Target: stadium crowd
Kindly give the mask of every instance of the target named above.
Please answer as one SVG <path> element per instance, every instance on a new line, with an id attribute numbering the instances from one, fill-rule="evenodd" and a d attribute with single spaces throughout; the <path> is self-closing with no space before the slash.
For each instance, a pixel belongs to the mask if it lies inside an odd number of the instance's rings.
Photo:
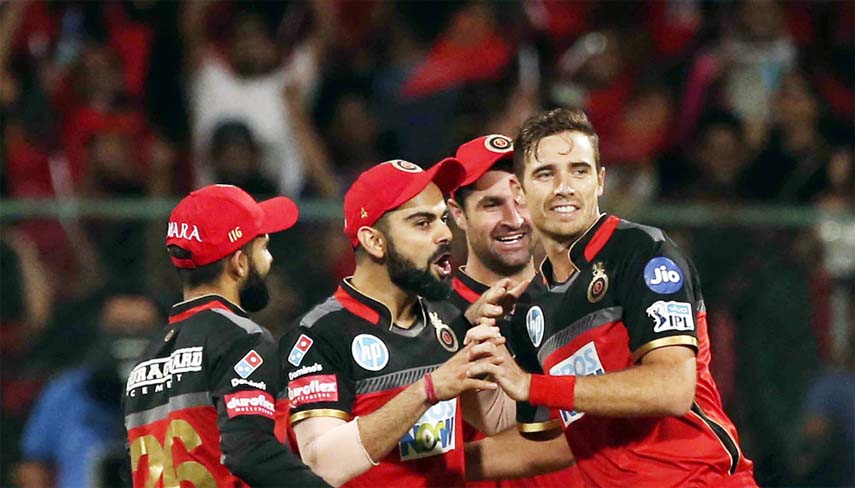
<path id="1" fill-rule="evenodd" d="M 705 203 L 723 209 L 758 204 L 852 212 L 855 205 L 855 61 L 855 3 L 757 0 L 720 3 L 695 0 L 579 1 L 355 2 L 312 0 L 289 2 L 9 1 L 0 4 L 0 108 L 3 114 L 1 193 L 2 199 L 63 199 L 176 198 L 211 182 L 237 184 L 256 197 L 279 194 L 336 201 L 359 174 L 376 163 L 400 156 L 428 168 L 465 141 L 489 132 L 513 136 L 524 119 L 541 109 L 560 106 L 584 108 L 600 136 L 600 154 L 608 172 L 605 209 L 626 212 L 654 203 Z M 2 427 L 0 485 L 45 486 L 48 474 L 61 486 L 80 486 L 84 479 L 114 487 L 124 451 L 119 397 L 129 362 L 148 333 L 159 328 L 181 289 L 163 247 L 165 220 L 29 218 L 2 222 L 2 306 L 0 350 Z M 851 486 L 854 482 L 853 359 L 855 274 L 853 229 L 773 228 L 727 225 L 668 229 L 698 264 L 710 309 L 710 334 L 715 356 L 712 368 L 727 410 L 738 427 L 760 486 Z M 254 320 L 280 335 L 354 269 L 353 257 L 339 221 L 315 220 L 298 223 L 300 230 L 271 239 L 277 262 L 268 279 L 272 301 Z"/>

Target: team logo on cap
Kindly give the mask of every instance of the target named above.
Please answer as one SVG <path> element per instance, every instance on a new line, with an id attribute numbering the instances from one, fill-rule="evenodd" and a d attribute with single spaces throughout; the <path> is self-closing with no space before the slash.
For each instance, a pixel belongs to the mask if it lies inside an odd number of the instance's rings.
<path id="1" fill-rule="evenodd" d="M 450 352 L 456 352 L 459 347 L 458 340 L 453 330 L 446 324 L 442 321 L 436 312 L 430 312 L 428 315 L 431 323 L 435 329 L 435 333 L 439 343 L 447 350 Z"/>
<path id="2" fill-rule="evenodd" d="M 602 262 L 596 262 L 593 267 L 593 276 L 587 290 L 587 297 L 590 303 L 596 303 L 600 301 L 606 293 L 609 284 L 608 277 L 605 272 L 604 265 Z"/>
<path id="3" fill-rule="evenodd" d="M 493 134 L 495 135 L 490 135 L 485 138 L 484 144 L 487 149 L 493 152 L 500 153 L 507 153 L 513 151 L 513 144 L 511 139 L 503 135 Z"/>
<path id="4" fill-rule="evenodd" d="M 402 160 L 392 160 L 390 162 L 392 166 L 399 170 L 409 173 L 418 173 L 423 172 L 423 169 L 417 165 L 408 161 Z"/>

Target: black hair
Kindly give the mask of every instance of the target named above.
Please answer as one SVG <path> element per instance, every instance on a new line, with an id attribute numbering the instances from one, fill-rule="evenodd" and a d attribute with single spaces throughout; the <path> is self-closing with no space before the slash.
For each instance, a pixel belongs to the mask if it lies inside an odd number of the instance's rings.
<path id="1" fill-rule="evenodd" d="M 183 285 L 186 289 L 214 283 L 220 277 L 224 270 L 226 261 L 231 255 L 232 254 L 211 263 L 191 269 L 176 268 Z M 193 258 L 191 252 L 176 245 L 167 245 L 167 252 L 173 257 L 184 260 Z M 253 239 L 239 249 L 249 256 L 249 250 L 255 239 Z"/>

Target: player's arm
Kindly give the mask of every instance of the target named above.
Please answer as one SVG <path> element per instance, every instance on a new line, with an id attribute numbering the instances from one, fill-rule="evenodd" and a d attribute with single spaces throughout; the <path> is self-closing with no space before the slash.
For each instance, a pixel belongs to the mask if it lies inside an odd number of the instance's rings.
<path id="1" fill-rule="evenodd" d="M 493 390 L 470 390 L 461 394 L 461 403 L 463 416 L 466 421 L 480 431 L 488 435 L 493 435 L 510 427 L 516 425 L 516 403 L 502 389 L 498 388 Z M 464 340 L 464 346 L 473 343 L 479 346 L 470 353 L 471 359 L 480 354 L 493 354 L 500 357 L 502 361 L 511 360 L 511 356 L 497 327 L 479 325 L 468 330 Z M 486 341 L 492 342 L 493 346 L 480 344 Z"/>
<path id="2" fill-rule="evenodd" d="M 593 376 L 565 376 L 527 375 L 507 362 L 503 368 L 503 378 L 497 378 L 503 386 L 507 386 L 509 395 L 542 406 L 608 416 L 682 416 L 690 410 L 695 395 L 697 334 L 696 324 L 706 320 L 697 299 L 699 292 L 691 264 L 681 256 L 674 245 L 666 238 L 648 252 L 627 256 L 626 272 L 616 279 L 616 295 L 624 308 L 623 319 L 629 333 L 630 345 L 636 365 L 625 370 Z M 671 273 L 672 279 L 665 281 L 661 279 L 662 273 Z"/>
<path id="3" fill-rule="evenodd" d="M 338 486 L 366 471 L 386 456 L 420 417 L 434 404 L 428 396 L 429 389 L 424 378 L 403 390 L 378 410 L 348 422 L 341 419 L 328 418 L 322 415 L 306 417 L 292 421 L 302 457 L 312 469 L 333 485 Z M 472 347 L 463 349 L 445 363 L 431 373 L 431 381 L 437 401 L 453 399 L 463 391 L 473 389 L 496 389 L 496 384 L 475 378 L 483 374 L 491 374 L 498 370 L 493 357 L 485 358 L 472 362 L 469 355 Z"/>
<path id="4" fill-rule="evenodd" d="M 689 411 L 694 397 L 696 376 L 695 353 L 691 348 L 680 346 L 670 346 L 653 350 L 643 357 L 640 365 L 619 372 L 588 376 L 568 376 L 532 375 L 522 372 L 505 373 L 497 379 L 513 398 L 539 406 L 606 416 L 626 417 L 641 416 L 681 416 Z"/>
<path id="5" fill-rule="evenodd" d="M 576 462 L 561 430 L 554 430 L 541 433 L 534 436 L 524 436 L 514 427 L 491 437 L 465 444 L 466 468 L 466 480 L 504 479 L 533 476 L 569 467 Z"/>
<path id="6" fill-rule="evenodd" d="M 237 339 L 228 336 L 220 338 L 229 346 L 214 361 L 212 375 L 214 383 L 213 397 L 218 413 L 218 423 L 223 463 L 231 472 L 252 486 L 281 486 L 284 479 L 298 486 L 317 487 L 329 486 L 305 465 L 284 445 L 277 440 L 274 434 L 274 392 L 278 389 L 279 375 L 276 352 L 271 339 L 265 338 L 262 332 L 243 336 Z"/>

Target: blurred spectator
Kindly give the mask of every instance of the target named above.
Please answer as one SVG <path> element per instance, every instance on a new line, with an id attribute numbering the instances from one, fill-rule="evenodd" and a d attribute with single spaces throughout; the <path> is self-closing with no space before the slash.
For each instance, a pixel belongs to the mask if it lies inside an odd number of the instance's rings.
<path id="1" fill-rule="evenodd" d="M 804 486 L 845 487 L 855 486 L 855 358 L 851 335 L 847 352 L 838 367 L 822 372 L 814 381 L 805 399 L 801 419 L 798 426 L 798 435 L 791 459 L 794 478 L 791 483 Z"/>
<path id="2" fill-rule="evenodd" d="M 686 81 L 677 127 L 678 135 L 677 139 L 683 141 L 692 131 L 706 104 L 733 111 L 745 123 L 747 140 L 750 148 L 756 148 L 763 144 L 771 114 L 769 108 L 772 97 L 776 92 L 783 75 L 795 66 L 797 53 L 788 33 L 781 6 L 776 0 L 743 0 L 736 5 L 737 21 L 733 22 L 733 4 L 720 4 L 719 15 L 721 34 L 713 43 L 712 47 L 696 54 Z"/>
<path id="3" fill-rule="evenodd" d="M 261 196 L 270 196 L 276 194 L 276 185 L 262 175 L 260 171 L 260 148 L 249 128 L 241 121 L 223 121 L 215 129 L 211 138 L 210 148 L 208 152 L 210 167 L 217 182 L 239 186 L 257 198 Z"/>
<path id="4" fill-rule="evenodd" d="M 812 203 L 829 188 L 828 167 L 830 152 L 828 145 L 819 128 L 820 109 L 819 102 L 801 72 L 793 71 L 783 76 L 779 89 L 771 101 L 772 118 L 773 122 L 768 143 L 744 174 L 744 187 L 746 195 L 752 199 L 790 203 Z"/>
<path id="5" fill-rule="evenodd" d="M 135 360 L 144 349 L 150 336 L 158 327 L 161 317 L 155 304 L 147 297 L 136 295 L 114 295 L 106 298 L 101 311 L 99 332 L 100 337 L 84 365 L 61 374 L 45 386 L 28 421 L 21 441 L 22 461 L 18 470 L 18 481 L 22 488 L 54 486 L 61 487 L 83 487 L 114 486 L 119 479 L 114 473 L 105 473 L 103 461 L 114 451 L 124 452 L 124 434 L 120 403 L 125 380 Z"/>
<path id="6" fill-rule="evenodd" d="M 742 200 L 738 185 L 741 174 L 748 162 L 749 154 L 742 125 L 739 119 L 728 112 L 711 112 L 701 121 L 693 138 L 685 150 L 665 155 L 659 162 L 660 199 L 668 201 L 703 201 L 712 203 L 735 204 Z"/>
<path id="7" fill-rule="evenodd" d="M 3 274 L 2 291 L 0 295 L 0 370 L 2 374 L 0 385 L 0 421 L 3 427 L 0 431 L 0 484 L 4 485 L 9 482 L 4 476 L 10 463 L 18 458 L 18 438 L 21 432 L 22 425 L 43 381 L 44 371 L 39 371 L 29 359 L 49 320 L 54 298 L 54 288 L 51 276 L 46 270 L 33 245 L 25 234 L 3 227 L 3 236 L 0 240 L 0 266 Z"/>
<path id="8" fill-rule="evenodd" d="M 271 19 L 251 9 L 238 10 L 231 25 L 226 45 L 222 56 L 207 39 L 205 29 L 209 2 L 192 2 L 185 4 L 183 20 L 185 51 L 190 78 L 189 90 L 192 110 L 194 139 L 198 154 L 204 154 L 201 148 L 209 146 L 214 129 L 222 120 L 240 120 L 248 126 L 257 139 L 261 149 L 263 174 L 277 185 L 279 192 L 299 197 L 308 178 L 317 177 L 311 166 L 327 164 L 302 154 L 292 109 L 286 98 L 286 90 L 293 86 L 302 99 L 308 98 L 314 88 L 333 19 L 329 6 L 319 0 L 314 2 L 315 28 L 308 40 L 286 52 L 275 41 Z M 201 167 L 198 175 L 201 182 L 214 182 L 209 168 Z"/>

